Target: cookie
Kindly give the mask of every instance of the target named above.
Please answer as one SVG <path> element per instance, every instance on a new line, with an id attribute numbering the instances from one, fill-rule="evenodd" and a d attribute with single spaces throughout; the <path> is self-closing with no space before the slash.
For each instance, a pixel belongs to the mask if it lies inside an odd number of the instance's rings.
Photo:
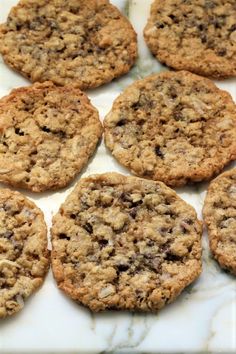
<path id="1" fill-rule="evenodd" d="M 186 203 L 172 190 L 160 182 L 149 181 L 135 177 L 127 177 L 113 172 L 100 175 L 94 175 L 81 180 L 66 200 L 54 218 L 51 231 L 52 235 L 52 269 L 59 288 L 63 290 L 68 296 L 95 311 L 99 311 L 107 309 L 126 310 L 156 311 L 172 301 L 180 294 L 183 289 L 197 278 L 201 271 L 201 238 L 202 228 L 193 208 Z"/>
<path id="2" fill-rule="evenodd" d="M 207 226 L 211 252 L 222 268 L 224 268 L 236 275 L 236 168 L 223 173 L 211 182 L 209 186 L 204 204 L 203 212 L 204 220 Z"/>
<path id="3" fill-rule="evenodd" d="M 43 214 L 37 206 L 21 194 L 7 189 L 1 189 L 0 194 L 0 318 L 15 314 L 23 308 L 25 299 L 27 298 L 41 286 L 49 267 L 49 252 L 47 249 L 47 230 Z"/>
<path id="4" fill-rule="evenodd" d="M 155 0 L 152 5 L 151 12 L 148 22 L 144 30 L 144 36 L 147 44 L 154 55 L 160 61 L 168 66 L 178 70 L 187 70 L 205 76 L 216 78 L 223 78 L 236 75 L 236 11 L 235 0 L 230 0 L 226 1 L 222 0 L 175 0 Z"/>
<path id="5" fill-rule="evenodd" d="M 0 181 L 14 186 L 28 189 L 34 192 L 40 192 L 50 189 L 56 189 L 61 188 L 69 184 L 85 165 L 93 153 L 102 134 L 102 129 L 97 110 L 91 105 L 87 96 L 78 89 L 69 86 L 57 87 L 49 82 L 37 83 L 31 86 L 14 90 L 7 96 L 0 100 Z"/>
<path id="6" fill-rule="evenodd" d="M 209 179 L 215 174 L 220 172 L 227 163 L 236 158 L 236 107 L 228 93 L 219 89 L 209 80 L 182 70 L 181 72 L 163 72 L 138 81 L 129 86 L 115 101 L 111 111 L 105 119 L 105 141 L 107 146 L 118 161 L 134 173 L 142 177 L 163 181 L 170 186 L 182 186 L 189 182 L 196 182 Z"/>
<path id="7" fill-rule="evenodd" d="M 0 51 L 5 62 L 12 68 L 18 71 L 33 82 L 51 81 L 58 85 L 73 84 L 82 89 L 100 86 L 128 72 L 133 65 L 137 55 L 137 39 L 133 28 L 129 22 L 116 7 L 110 4 L 108 0 L 67 0 L 20 0 L 17 6 L 13 7 L 8 16 L 7 23 L 0 25 Z"/>

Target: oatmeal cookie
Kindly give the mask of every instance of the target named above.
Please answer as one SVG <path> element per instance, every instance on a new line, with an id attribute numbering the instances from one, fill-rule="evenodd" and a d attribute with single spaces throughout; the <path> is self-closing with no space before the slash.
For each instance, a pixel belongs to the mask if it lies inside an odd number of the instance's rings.
<path id="1" fill-rule="evenodd" d="M 134 63 L 137 55 L 137 45 L 136 34 L 128 20 L 124 17 L 116 7 L 110 4 L 108 0 L 49 0 L 21 0 L 10 12 L 6 23 L 0 26 L 0 50 L 6 63 L 12 68 L 18 71 L 33 82 L 43 82 L 49 80 L 58 85 L 73 84 L 82 89 L 96 87 L 108 82 L 115 78 L 128 72 Z"/>
<path id="2" fill-rule="evenodd" d="M 50 189 L 55 189 L 63 187 L 70 183 L 77 173 L 79 173 L 95 150 L 102 133 L 102 129 L 97 110 L 91 104 L 86 95 L 76 88 L 70 87 L 56 87 L 51 82 L 37 83 L 31 86 L 14 90 L 7 96 L 0 100 L 0 181 L 15 186 L 29 189 L 36 193 Z"/>
<path id="3" fill-rule="evenodd" d="M 222 174 L 215 179 L 210 183 L 204 205 L 203 213 L 204 219 L 208 229 L 208 234 L 210 246 L 213 255 L 222 267 L 230 271 L 236 275 L 236 168 L 233 169 Z"/>
<path id="4" fill-rule="evenodd" d="M 163 63 L 178 70 L 188 70 L 198 74 L 215 78 L 222 78 L 236 75 L 236 0 L 166 0 L 155 0 L 152 5 L 150 17 L 144 31 L 144 37 L 152 53 Z"/>
<path id="5" fill-rule="evenodd" d="M 107 146 L 118 161 L 139 176 L 165 182 L 168 186 L 180 186 L 190 182 L 195 182 L 209 179 L 215 174 L 219 173 L 227 163 L 236 158 L 236 107 L 228 93 L 219 89 L 209 80 L 184 71 L 178 72 L 165 72 L 147 77 L 132 84 L 115 100 L 111 111 L 105 119 L 105 141 Z"/>
<path id="6" fill-rule="evenodd" d="M 15 314 L 23 308 L 25 299 L 38 289 L 42 284 L 49 267 L 49 252 L 47 249 L 47 229 L 44 220 L 43 214 L 36 205 L 21 194 L 7 189 L 1 189 L 0 194 L 0 318 Z"/>
<path id="7" fill-rule="evenodd" d="M 154 311 L 158 310 L 175 299 L 183 289 L 197 278 L 201 271 L 201 241 L 202 227 L 193 208 L 178 197 L 176 193 L 161 182 L 156 182 L 133 177 L 128 177 L 116 173 L 98 174 L 81 180 L 66 200 L 54 218 L 51 231 L 52 235 L 52 266 L 54 275 L 59 287 L 70 297 L 89 307 L 93 312 L 108 309 Z"/>

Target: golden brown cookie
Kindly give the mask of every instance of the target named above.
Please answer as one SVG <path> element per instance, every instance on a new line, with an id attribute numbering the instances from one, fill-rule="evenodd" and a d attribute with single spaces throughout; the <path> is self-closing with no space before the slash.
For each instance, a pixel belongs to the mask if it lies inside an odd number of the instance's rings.
<path id="1" fill-rule="evenodd" d="M 136 34 L 128 20 L 122 15 L 118 9 L 107 0 L 31 0 L 20 0 L 17 6 L 13 7 L 8 16 L 7 22 L 0 26 L 0 50 L 6 63 L 12 68 L 18 71 L 33 82 L 43 82 L 49 80 L 58 85 L 73 84 L 82 89 L 99 86 L 110 81 L 115 78 L 128 72 L 134 63 L 137 55 L 137 45 Z"/>
<path id="2" fill-rule="evenodd" d="M 78 89 L 69 86 L 57 87 L 49 82 L 41 84 L 37 83 L 31 86 L 14 90 L 7 96 L 0 100 L 0 181 L 14 186 L 26 188 L 38 193 L 49 189 L 56 189 L 67 186 L 86 164 L 93 153 L 102 134 L 102 129 L 97 110 L 91 105 L 87 96 Z"/>
<path id="3" fill-rule="evenodd" d="M 59 288 L 72 298 L 87 306 L 93 311 L 98 311 L 108 309 L 154 311 L 158 310 L 175 299 L 183 289 L 197 278 L 201 271 L 201 240 L 202 228 L 193 208 L 186 203 L 172 190 L 160 182 L 149 181 L 135 177 L 128 177 L 116 173 L 98 174 L 81 180 L 63 204 L 54 218 L 51 231 L 52 237 L 52 269 Z"/>
<path id="4" fill-rule="evenodd" d="M 15 314 L 23 308 L 25 299 L 38 289 L 42 284 L 49 267 L 49 252 L 47 249 L 47 230 L 43 215 L 39 208 L 20 193 L 11 191 L 7 189 L 1 189 L 0 192 L 0 318 Z"/>
<path id="5" fill-rule="evenodd" d="M 213 255 L 222 267 L 230 271 L 236 275 L 236 170 L 235 168 L 220 175 L 210 183 L 204 205 L 203 213 L 205 222 L 207 226 L 210 246 Z"/>
<path id="6" fill-rule="evenodd" d="M 235 0 L 166 0 L 155 0 L 152 5 L 151 9 L 151 13 L 144 31 L 144 37 L 150 49 L 157 59 L 169 66 L 178 70 L 187 70 L 202 75 L 217 78 L 222 78 L 236 75 L 236 11 Z"/>
<path id="7" fill-rule="evenodd" d="M 107 146 L 118 161 L 139 176 L 156 180 L 160 180 L 171 186 L 180 186 L 190 182 L 195 182 L 209 179 L 214 175 L 220 172 L 227 163 L 236 158 L 236 107 L 228 93 L 219 89 L 209 80 L 185 71 L 179 72 L 163 72 L 135 82 L 131 85 L 115 100 L 111 112 L 106 116 L 104 124 L 105 130 L 105 141 Z"/>

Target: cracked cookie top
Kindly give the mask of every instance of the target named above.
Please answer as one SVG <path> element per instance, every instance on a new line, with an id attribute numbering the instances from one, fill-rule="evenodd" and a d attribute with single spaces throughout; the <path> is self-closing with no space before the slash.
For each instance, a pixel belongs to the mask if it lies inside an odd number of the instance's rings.
<path id="1" fill-rule="evenodd" d="M 218 261 L 221 266 L 236 275 L 236 170 L 235 168 L 220 175 L 210 183 L 204 205 L 203 213 L 204 219 L 208 229 L 208 233 L 210 248 L 214 256 Z"/>
<path id="2" fill-rule="evenodd" d="M 59 287 L 68 295 L 94 311 L 109 309 L 119 309 L 153 311 L 158 310 L 171 301 L 189 284 L 198 277 L 201 271 L 201 238 L 202 228 L 193 208 L 186 203 L 172 190 L 160 182 L 149 181 L 135 177 L 128 177 L 115 173 L 99 174 L 81 180 L 63 204 L 54 218 L 51 231 L 52 237 L 52 269 Z"/>
<path id="3" fill-rule="evenodd" d="M 155 0 L 152 5 L 150 17 L 144 31 L 144 37 L 152 53 L 163 63 L 178 70 L 187 70 L 202 75 L 217 78 L 221 78 L 236 75 L 236 5 L 235 0 L 164 0 Z"/>
<path id="4" fill-rule="evenodd" d="M 156 180 L 160 180 L 171 186 L 180 186 L 190 182 L 195 182 L 209 179 L 215 174 L 222 170 L 225 165 L 236 157 L 236 107 L 230 95 L 226 92 L 219 89 L 209 80 L 185 71 L 178 72 L 164 72 L 135 82 L 126 89 L 115 101 L 111 111 L 106 117 L 104 122 L 105 132 L 105 141 L 107 146 L 118 161 L 139 176 Z"/>
<path id="5" fill-rule="evenodd" d="M 21 194 L 7 189 L 1 189 L 0 194 L 0 318 L 14 314 L 23 308 L 25 299 L 29 296 L 41 285 L 49 267 L 49 252 L 47 249 L 47 230 L 42 213 L 36 205 Z"/>
<path id="6" fill-rule="evenodd" d="M 79 173 L 95 150 L 97 144 L 102 134 L 102 129 L 97 110 L 91 104 L 86 95 L 76 88 L 68 87 L 57 87 L 49 82 L 41 84 L 37 83 L 31 86 L 14 90 L 7 96 L 0 100 L 0 181 L 15 186 L 29 189 L 35 192 L 39 192 L 49 189 L 54 189 L 63 187 L 70 183 L 77 173 Z"/>
<path id="7" fill-rule="evenodd" d="M 49 80 L 59 85 L 73 84 L 82 89 L 99 86 L 123 74 L 127 73 L 134 63 L 137 53 L 137 44 L 136 35 L 129 21 L 120 13 L 118 9 L 106 0 L 89 0 L 85 1 L 79 0 L 21 0 L 10 12 L 6 23 L 0 26 L 0 50 L 6 63 L 34 82 L 43 82 Z"/>

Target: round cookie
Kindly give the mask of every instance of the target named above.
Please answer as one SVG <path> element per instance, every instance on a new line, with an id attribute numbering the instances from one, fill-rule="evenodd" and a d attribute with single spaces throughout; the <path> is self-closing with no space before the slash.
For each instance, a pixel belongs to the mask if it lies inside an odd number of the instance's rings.
<path id="1" fill-rule="evenodd" d="M 236 107 L 228 93 L 219 89 L 209 80 L 184 71 L 178 72 L 163 72 L 135 82 L 131 85 L 115 100 L 111 112 L 106 116 L 104 125 L 105 129 L 105 141 L 107 146 L 118 161 L 139 176 L 156 180 L 160 180 L 170 186 L 180 186 L 190 182 L 195 182 L 209 179 L 215 174 L 220 172 L 227 163 L 236 158 Z"/>
<path id="2" fill-rule="evenodd" d="M 132 26 L 116 7 L 110 4 L 108 0 L 49 0 L 20 0 L 17 6 L 13 7 L 8 16 L 7 23 L 0 25 L 0 52 L 3 56 L 4 61 L 12 68 L 18 71 L 33 82 L 43 82 L 49 80 L 58 85 L 72 84 L 82 89 L 100 86 L 128 72 L 133 65 L 137 55 L 137 43 L 136 34 Z"/>
<path id="3" fill-rule="evenodd" d="M 152 52 L 158 60 L 167 65 L 178 70 L 187 70 L 202 75 L 217 78 L 222 78 L 236 75 L 236 11 L 235 0 L 224 1 L 220 0 L 174 0 L 155 0 L 152 5 L 151 9 L 151 13 L 144 31 L 144 36 L 147 44 Z"/>
<path id="4" fill-rule="evenodd" d="M 7 189 L 1 189 L 0 194 L 0 318 L 15 314 L 23 308 L 25 299 L 38 289 L 42 284 L 49 267 L 49 252 L 47 248 L 47 229 L 44 220 L 43 214 L 37 206 L 21 194 Z"/>
<path id="5" fill-rule="evenodd" d="M 135 177 L 128 177 L 116 173 L 98 174 L 81 180 L 73 191 L 62 205 L 59 211 L 53 219 L 52 230 L 52 269 L 59 288 L 72 298 L 87 306 L 93 311 L 98 311 L 107 309 L 128 310 L 156 311 L 172 301 L 180 294 L 183 289 L 197 278 L 201 271 L 201 241 L 202 227 L 193 208 L 179 198 L 175 192 L 160 182 L 149 181 Z"/>
<path id="6" fill-rule="evenodd" d="M 7 96 L 0 100 L 0 181 L 15 186 L 29 189 L 36 193 L 50 189 L 55 189 L 63 187 L 70 183 L 77 173 L 79 173 L 93 153 L 102 134 L 102 129 L 97 110 L 91 105 L 87 96 L 78 89 L 69 86 L 57 87 L 49 82 L 41 84 L 37 83 L 31 86 L 14 90 Z"/>
<path id="7" fill-rule="evenodd" d="M 212 181 L 209 186 L 204 204 L 203 212 L 204 220 L 207 226 L 210 246 L 213 255 L 219 263 L 221 267 L 227 269 L 236 275 L 236 170 L 235 168 L 222 174 Z"/>

